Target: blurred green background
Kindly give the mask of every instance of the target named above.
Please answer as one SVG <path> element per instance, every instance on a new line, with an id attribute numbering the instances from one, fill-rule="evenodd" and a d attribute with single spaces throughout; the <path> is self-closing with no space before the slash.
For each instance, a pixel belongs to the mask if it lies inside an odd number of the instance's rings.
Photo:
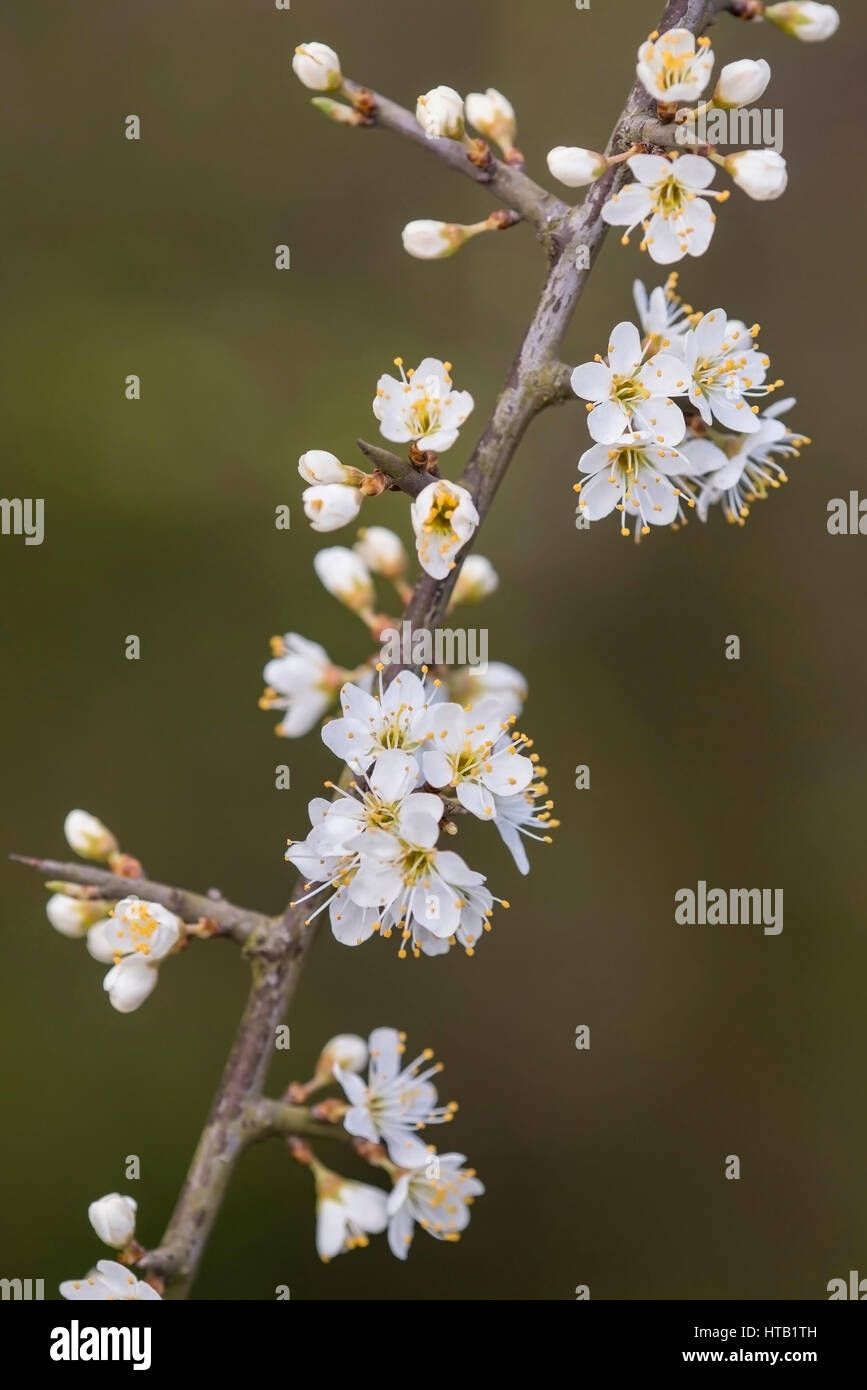
<path id="1" fill-rule="evenodd" d="M 348 665 L 368 655 L 364 630 L 316 585 L 295 462 L 304 448 L 327 447 L 352 462 L 355 434 L 376 437 L 369 400 L 395 355 L 448 357 L 477 412 L 445 464 L 456 477 L 506 371 L 539 287 L 543 260 L 528 228 L 479 240 L 450 261 L 423 265 L 401 252 L 400 229 L 412 217 L 475 221 L 490 210 L 484 193 L 385 133 L 348 131 L 321 120 L 289 70 L 295 44 L 316 37 L 335 46 L 347 73 L 407 103 L 439 81 L 466 91 L 498 86 L 516 103 L 529 171 L 546 180 L 544 153 L 557 142 L 601 147 L 631 81 L 635 48 L 658 19 L 659 0 L 512 3 L 300 0 L 284 13 L 267 0 L 9 5 L 2 20 L 7 114 L 3 127 L 3 495 L 46 498 L 45 544 L 0 537 L 5 694 L 2 1026 L 4 1057 L 2 1274 L 58 1280 L 82 1273 L 101 1253 L 85 1218 L 88 1201 L 116 1188 L 137 1196 L 143 1242 L 160 1238 L 207 1110 L 246 993 L 247 973 L 230 945 L 196 946 L 164 971 L 157 994 L 134 1016 L 116 1015 L 101 990 L 102 968 L 46 924 L 39 880 L 4 860 L 7 851 L 63 856 L 62 819 L 72 805 L 98 813 L 155 876 L 276 912 L 291 889 L 283 842 L 306 828 L 305 802 L 337 767 L 316 738 L 281 744 L 256 704 L 269 635 L 295 628 Z M 322 1268 L 314 1255 L 311 1181 L 275 1144 L 250 1152 L 239 1168 L 193 1296 L 203 1299 L 269 1299 L 285 1283 L 295 1298 L 569 1299 L 583 1282 L 597 1299 L 824 1298 L 827 1281 L 866 1262 L 864 1072 L 865 539 L 827 535 L 826 501 L 863 485 L 864 461 L 846 405 L 862 331 L 862 224 L 850 151 L 863 122 L 864 13 L 844 0 L 840 35 L 815 48 L 726 18 L 713 32 L 718 61 L 766 55 L 775 73 L 766 100 L 783 108 L 791 184 L 783 200 L 761 206 L 734 192 L 706 257 L 679 266 L 686 298 L 763 324 L 762 344 L 800 403 L 790 419 L 816 442 L 742 531 L 714 520 L 632 546 L 611 522 L 575 531 L 575 462 L 588 441 L 579 404 L 538 420 L 510 471 L 478 548 L 499 568 L 501 591 L 466 621 L 488 626 L 491 656 L 527 672 L 532 692 L 523 722 L 545 760 L 563 829 L 521 880 L 493 832 L 472 834 L 466 854 L 512 904 L 474 957 L 402 963 L 384 942 L 351 951 L 320 935 L 291 1019 L 292 1051 L 274 1061 L 273 1087 L 307 1074 L 329 1035 L 393 1023 L 446 1061 L 443 1095 L 462 1104 L 443 1146 L 466 1152 L 489 1186 L 458 1248 L 419 1236 L 405 1266 L 380 1242 Z M 665 275 L 610 237 L 566 345 L 570 362 L 587 360 L 631 309 L 632 278 L 660 284 Z M 784 887 L 785 931 L 775 939 L 754 928 L 674 927 L 674 891 L 704 878 L 710 885 Z M 389 495 L 362 514 L 408 533 L 405 500 Z M 124 1181 L 123 1158 L 141 1155 L 142 1181 Z M 274 270 L 274 246 L 291 245 L 292 271 Z M 124 400 L 126 374 L 142 376 L 141 402 Z M 275 790 L 274 767 L 291 764 L 292 790 Z M 292 531 L 274 529 L 278 504 L 293 506 Z M 123 138 L 126 114 L 141 116 L 141 142 Z M 574 790 L 574 767 L 590 764 L 591 790 Z M 728 633 L 741 636 L 742 660 L 723 659 Z M 591 1026 L 591 1051 L 574 1050 L 577 1025 Z M 141 661 L 123 658 L 128 633 L 141 637 Z M 722 1176 L 729 1153 L 743 1162 L 739 1183 Z M 322 1156 L 363 1175 L 338 1148 Z"/>

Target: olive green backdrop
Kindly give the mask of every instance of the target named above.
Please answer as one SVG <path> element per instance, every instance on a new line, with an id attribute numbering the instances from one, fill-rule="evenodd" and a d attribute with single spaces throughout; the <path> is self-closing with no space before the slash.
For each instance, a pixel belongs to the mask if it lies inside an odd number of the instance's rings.
<path id="1" fill-rule="evenodd" d="M 250 1152 L 238 1170 L 194 1294 L 201 1299 L 268 1299 L 284 1283 L 296 1298 L 570 1299 L 581 1282 L 599 1299 L 824 1298 L 828 1279 L 867 1265 L 864 1097 L 865 538 L 827 535 L 826 502 L 865 485 L 859 438 L 863 208 L 852 149 L 863 136 L 864 11 L 844 1 L 841 34 L 815 48 L 727 19 L 713 34 L 719 60 L 767 55 L 775 75 L 765 100 L 783 108 L 791 187 L 781 201 L 761 206 L 734 192 L 706 257 L 679 266 L 688 299 L 763 324 L 762 343 L 800 402 L 791 419 L 816 442 L 742 531 L 714 520 L 634 547 L 611 522 L 575 531 L 575 462 L 588 441 L 580 404 L 538 420 L 508 475 L 479 547 L 499 568 L 502 589 L 468 620 L 488 627 L 491 655 L 527 672 L 532 692 L 523 722 L 544 758 L 563 827 L 523 881 L 492 832 L 471 833 L 466 854 L 512 904 L 474 957 L 404 963 L 381 941 L 352 952 L 320 936 L 292 1016 L 292 1051 L 274 1061 L 274 1086 L 306 1074 L 329 1035 L 393 1022 L 445 1060 L 444 1095 L 462 1103 L 446 1145 L 466 1152 L 489 1186 L 458 1248 L 419 1236 L 405 1266 L 380 1241 L 325 1268 L 315 1259 L 311 1181 L 275 1144 Z M 7 113 L 3 126 L 3 495 L 46 498 L 45 544 L 0 536 L 5 681 L 3 850 L 63 855 L 63 815 L 79 804 L 103 817 L 154 876 L 276 911 L 291 889 L 282 847 L 305 829 L 305 803 L 336 766 L 317 738 L 279 744 L 256 702 L 270 634 L 297 628 L 349 665 L 368 654 L 364 630 L 316 585 L 295 462 L 304 448 L 325 447 L 352 461 L 355 434 L 375 435 L 369 400 L 394 355 L 448 357 L 477 411 L 446 464 L 455 475 L 505 374 L 541 281 L 543 258 L 526 227 L 480 240 L 446 263 L 421 264 L 401 252 L 400 229 L 412 217 L 476 220 L 490 210 L 485 194 L 386 133 L 343 130 L 319 118 L 289 68 L 294 44 L 315 37 L 336 47 L 348 73 L 409 104 L 430 85 L 504 89 L 516 104 L 529 171 L 545 180 L 544 153 L 557 142 L 601 146 L 631 81 L 635 48 L 658 18 L 659 0 L 537 0 L 533 3 L 300 0 L 284 13 L 265 0 L 95 0 L 9 6 L 2 22 Z M 8 864 L 3 873 L 3 1275 L 59 1280 L 85 1271 L 101 1251 L 85 1219 L 88 1201 L 115 1188 L 138 1197 L 142 1240 L 159 1239 L 205 1115 L 246 993 L 247 973 L 230 944 L 196 946 L 165 970 L 156 994 L 132 1017 L 113 1013 L 101 989 L 102 968 L 47 926 L 39 880 Z M 566 345 L 570 362 L 587 360 L 631 309 L 631 280 L 665 276 L 614 236 L 606 246 Z M 673 893 L 703 878 L 711 885 L 783 887 L 785 929 L 675 927 Z M 405 501 L 392 495 L 364 514 L 408 533 Z M 142 1181 L 124 1181 L 123 1158 L 141 1155 Z M 142 401 L 124 401 L 126 374 L 141 375 Z M 281 502 L 295 509 L 289 534 L 272 524 Z M 275 790 L 274 767 L 290 762 L 292 790 Z M 291 246 L 292 271 L 274 270 L 276 244 Z M 725 1155 L 741 1156 L 741 1181 L 724 1180 Z M 127 113 L 143 122 L 138 144 L 122 136 Z M 724 638 L 741 637 L 742 660 L 724 660 Z M 591 790 L 574 790 L 574 768 L 590 765 Z M 575 1051 L 577 1025 L 591 1026 L 591 1051 Z M 141 661 L 123 658 L 129 633 L 142 639 Z"/>

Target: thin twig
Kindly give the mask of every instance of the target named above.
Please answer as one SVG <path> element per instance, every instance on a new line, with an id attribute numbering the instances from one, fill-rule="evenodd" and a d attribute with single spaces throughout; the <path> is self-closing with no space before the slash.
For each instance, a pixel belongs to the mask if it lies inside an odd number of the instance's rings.
<path id="1" fill-rule="evenodd" d="M 223 899 L 209 897 L 146 879 L 122 877 L 90 864 L 68 863 L 13 854 L 9 857 L 14 861 L 35 869 L 49 879 L 88 886 L 99 890 L 100 896 L 109 901 L 117 901 L 129 895 L 136 895 L 144 900 L 158 903 L 186 922 L 195 922 L 202 918 L 210 918 L 222 928 L 224 934 L 243 944 L 270 923 L 270 919 L 257 912 L 235 906 Z"/>

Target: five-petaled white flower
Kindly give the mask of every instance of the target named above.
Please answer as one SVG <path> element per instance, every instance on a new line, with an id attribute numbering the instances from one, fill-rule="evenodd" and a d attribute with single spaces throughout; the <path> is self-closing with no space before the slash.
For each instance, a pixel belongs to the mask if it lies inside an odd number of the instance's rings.
<path id="1" fill-rule="evenodd" d="M 286 713 L 275 729 L 279 736 L 296 738 L 308 733 L 335 700 L 344 672 L 332 663 L 327 653 L 320 645 L 293 632 L 272 639 L 273 656 L 264 669 L 265 691 L 259 702 L 261 709 L 281 709 Z"/>
<path id="2" fill-rule="evenodd" d="M 714 165 L 702 156 L 687 154 L 670 159 L 659 155 L 636 154 L 627 161 L 635 179 L 603 205 L 602 216 L 607 223 L 628 228 L 621 241 L 626 244 L 631 231 L 641 222 L 646 231 L 641 245 L 656 263 L 668 264 L 678 261 L 686 255 L 699 256 L 705 252 L 713 235 L 716 218 L 704 198 L 723 200 L 729 195 L 709 190 L 714 174 Z"/>
<path id="3" fill-rule="evenodd" d="M 183 923 L 178 917 L 157 903 L 141 900 L 135 895 L 130 895 L 118 902 L 109 914 L 111 921 L 106 933 L 108 939 L 118 957 L 137 954 L 152 962 L 160 961 L 171 951 L 183 932 Z"/>
<path id="4" fill-rule="evenodd" d="M 478 526 L 480 518 L 470 493 L 459 485 L 440 478 L 427 485 L 412 502 L 411 517 L 419 560 L 425 571 L 437 580 L 444 579 L 454 567 L 456 555 L 470 539 Z"/>
<path id="5" fill-rule="evenodd" d="M 420 747 L 428 731 L 427 710 L 439 691 L 436 685 L 429 687 L 411 671 L 400 671 L 384 690 L 380 671 L 378 696 L 367 692 L 354 683 L 344 685 L 339 695 L 343 716 L 327 723 L 322 732 L 323 743 L 355 772 L 365 772 L 380 753 L 395 748 L 414 754 Z"/>
<path id="6" fill-rule="evenodd" d="M 403 1065 L 406 1034 L 389 1027 L 380 1027 L 371 1033 L 368 1040 L 370 1062 L 367 1081 L 335 1065 L 334 1074 L 351 1104 L 342 1121 L 349 1134 L 374 1142 L 385 1142 L 392 1161 L 405 1169 L 428 1161 L 430 1150 L 418 1137 L 418 1132 L 427 1125 L 449 1122 L 458 1107 L 454 1103 L 439 1105 L 436 1090 L 430 1079 L 442 1070 L 442 1064 L 431 1064 L 433 1051 L 427 1048 L 411 1063 Z"/>
<path id="7" fill-rule="evenodd" d="M 79 1280 L 67 1280 L 60 1284 L 59 1291 L 63 1298 L 69 1300 L 109 1301 L 160 1300 L 160 1294 L 146 1282 L 138 1280 L 126 1267 L 112 1260 L 100 1260 L 92 1273 Z"/>
<path id="8" fill-rule="evenodd" d="M 760 427 L 747 397 L 767 394 L 776 387 L 764 385 L 769 358 L 754 346 L 755 331 L 749 330 L 740 321 L 729 320 L 724 309 L 716 308 L 702 315 L 695 328 L 687 334 L 683 350 L 689 381 L 688 396 L 708 426 L 715 418 L 726 427 L 744 433 L 755 433 Z"/>
<path id="9" fill-rule="evenodd" d="M 469 1222 L 471 1205 L 475 1197 L 483 1194 L 485 1190 L 474 1169 L 464 1169 L 465 1156 L 457 1153 L 430 1156 L 426 1163 L 399 1175 L 388 1199 L 388 1243 L 393 1254 L 401 1260 L 407 1257 L 412 1241 L 416 1223 L 435 1239 L 456 1242 Z"/>
<path id="10" fill-rule="evenodd" d="M 368 1235 L 384 1232 L 388 1221 L 387 1193 L 371 1185 L 349 1180 L 330 1170 L 314 1159 L 311 1164 L 316 1185 L 316 1249 L 322 1261 L 326 1262 L 340 1253 L 369 1245 Z"/>
<path id="11" fill-rule="evenodd" d="M 638 329 L 631 322 L 621 322 L 610 332 L 606 363 L 601 358 L 576 367 L 570 376 L 574 393 L 592 404 L 588 417 L 588 428 L 593 439 L 601 443 L 609 443 L 620 438 L 628 428 L 640 428 L 659 444 L 675 445 L 683 438 L 686 427 L 682 412 L 670 397 L 683 394 L 688 383 L 683 363 L 673 356 L 660 351 L 647 358 Z"/>
<path id="12" fill-rule="evenodd" d="M 681 513 L 680 497 L 686 492 L 683 477 L 695 471 L 687 458 L 676 449 L 656 444 L 647 433 L 637 432 L 610 445 L 596 444 L 582 455 L 578 465 L 580 471 L 590 476 L 574 489 L 580 493 L 580 505 L 591 521 L 607 516 L 615 508 L 624 514 L 620 532 L 627 536 L 626 514 L 635 518 L 637 530 L 646 535 L 652 525 L 670 525 Z M 688 505 L 692 505 L 692 493 L 687 492 Z"/>
<path id="13" fill-rule="evenodd" d="M 400 380 L 386 373 L 379 378 L 373 409 L 383 436 L 392 442 L 401 443 L 412 441 L 427 450 L 442 454 L 457 441 L 460 428 L 473 410 L 474 400 L 467 391 L 455 391 L 450 374 L 451 364 L 432 358 L 424 358 L 417 368 L 404 372 L 402 358 L 394 360 L 401 373 Z"/>
<path id="14" fill-rule="evenodd" d="M 648 93 L 659 102 L 666 104 L 678 104 L 699 99 L 705 90 L 714 65 L 714 55 L 707 38 L 697 38 L 689 29 L 674 28 L 661 35 L 653 34 L 638 50 L 637 75 Z"/>
<path id="15" fill-rule="evenodd" d="M 480 819 L 494 819 L 496 815 L 495 796 L 507 797 L 524 792 L 533 777 L 533 762 L 520 751 L 522 740 L 520 735 L 510 736 L 512 719 L 504 719 L 501 704 L 492 698 L 467 709 L 453 702 L 436 705 L 430 712 L 430 727 L 422 761 L 424 776 L 430 785 L 439 788 L 454 787 L 457 799 L 466 810 Z"/>

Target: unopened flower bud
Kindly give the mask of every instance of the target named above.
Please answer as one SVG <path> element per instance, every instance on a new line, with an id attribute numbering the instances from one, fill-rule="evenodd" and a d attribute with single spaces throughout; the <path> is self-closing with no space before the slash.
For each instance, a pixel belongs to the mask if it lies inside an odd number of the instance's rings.
<path id="1" fill-rule="evenodd" d="M 429 138 L 446 138 L 461 140 L 464 134 L 464 105 L 461 96 L 449 86 L 438 86 L 417 99 L 416 118 Z"/>
<path id="2" fill-rule="evenodd" d="M 360 557 L 371 573 L 380 575 L 390 580 L 401 578 L 406 573 L 408 557 L 401 539 L 392 531 L 383 527 L 376 526 L 361 529 L 358 534 L 358 539 L 353 548 Z"/>
<path id="3" fill-rule="evenodd" d="M 464 562 L 455 584 L 452 595 L 452 604 L 479 602 L 497 590 L 499 581 L 498 576 L 491 562 L 483 556 L 472 554 Z"/>
<path id="4" fill-rule="evenodd" d="M 333 531 L 347 525 L 357 517 L 362 503 L 362 494 L 357 488 L 337 483 L 313 486 L 304 490 L 302 497 L 304 511 L 314 530 L 321 533 Z"/>
<path id="5" fill-rule="evenodd" d="M 342 75 L 338 55 L 327 45 L 317 42 L 310 42 L 297 46 L 292 61 L 292 67 L 297 77 L 307 88 L 317 91 L 334 91 L 342 85 Z"/>
<path id="6" fill-rule="evenodd" d="M 60 893 L 55 893 L 46 902 L 46 914 L 52 926 L 61 934 L 72 939 L 81 939 L 93 925 L 107 916 L 109 904 L 100 900 L 74 898 Z"/>
<path id="7" fill-rule="evenodd" d="M 351 610 L 366 617 L 372 613 L 375 595 L 373 583 L 369 571 L 360 556 L 348 548 L 336 546 L 320 550 L 314 558 L 314 568 L 325 589 Z"/>
<path id="8" fill-rule="evenodd" d="M 89 1204 L 88 1213 L 90 1222 L 99 1239 L 109 1246 L 117 1250 L 124 1249 L 133 1238 L 135 1231 L 137 1203 L 134 1199 L 113 1192 Z"/>
<path id="9" fill-rule="evenodd" d="M 360 1073 L 368 1062 L 368 1049 L 366 1041 L 358 1035 L 342 1034 L 334 1037 L 326 1043 L 321 1053 L 315 1069 L 316 1075 L 325 1078 L 332 1079 L 335 1066 L 346 1072 Z"/>
<path id="10" fill-rule="evenodd" d="M 558 146 L 552 149 L 547 156 L 548 167 L 552 175 L 566 186 L 577 187 L 588 185 L 602 175 L 608 167 L 608 162 L 605 156 L 593 151 L 579 147 Z"/>
<path id="11" fill-rule="evenodd" d="M 115 837 L 97 818 L 82 810 L 70 811 L 64 822 L 64 834 L 71 848 L 81 857 L 99 862 L 107 861 L 112 854 L 118 851 L 118 843 Z"/>
<path id="12" fill-rule="evenodd" d="M 453 255 L 463 244 L 471 233 L 464 227 L 459 224 L 423 219 L 410 222 L 404 228 L 402 234 L 403 247 L 408 254 L 420 259 L 438 259 Z"/>
<path id="13" fill-rule="evenodd" d="M 755 149 L 730 154 L 725 161 L 725 166 L 737 185 L 753 199 L 763 201 L 776 199 L 785 191 L 788 179 L 786 161 L 773 150 Z"/>
<path id="14" fill-rule="evenodd" d="M 822 41 L 832 36 L 837 30 L 840 20 L 839 13 L 832 5 L 814 2 L 814 0 L 783 0 L 783 3 L 772 4 L 765 8 L 764 17 L 785 31 L 803 41 L 810 42 Z"/>
<path id="15" fill-rule="evenodd" d="M 466 99 L 466 114 L 468 122 L 487 140 L 496 144 L 507 153 L 514 147 L 517 127 L 514 108 L 505 96 L 492 87 L 484 93 L 469 93 Z"/>
<path id="16" fill-rule="evenodd" d="M 343 465 L 335 455 L 325 450 L 314 449 L 306 451 L 298 460 L 298 473 L 310 484 L 351 483 L 359 471 Z"/>
<path id="17" fill-rule="evenodd" d="M 721 71 L 712 99 L 714 106 L 730 109 L 738 108 L 755 102 L 764 92 L 770 80 L 772 70 L 765 59 L 754 60 L 744 59 L 726 65 Z"/>

